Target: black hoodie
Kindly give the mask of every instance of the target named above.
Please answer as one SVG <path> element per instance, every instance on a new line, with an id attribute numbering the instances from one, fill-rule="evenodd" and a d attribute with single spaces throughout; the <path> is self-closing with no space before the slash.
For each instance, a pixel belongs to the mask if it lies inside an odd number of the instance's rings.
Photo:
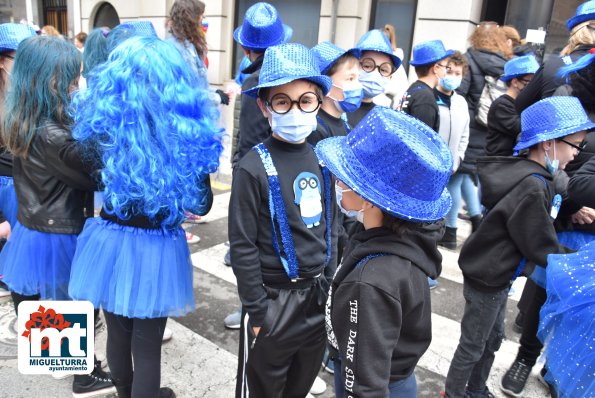
<path id="1" fill-rule="evenodd" d="M 354 235 L 332 283 L 332 292 L 330 308 L 332 327 L 342 360 L 342 373 L 344 384 L 344 397 L 388 397 L 388 383 L 408 378 L 431 341 L 431 304 L 427 276 L 436 278 L 441 270 L 441 255 L 437 249 L 436 242 L 442 234 L 442 224 L 430 224 L 398 235 L 385 227 L 369 229 Z M 359 261 L 368 255 L 377 253 L 387 254 L 371 259 L 355 270 Z M 333 345 L 333 333 L 329 333 L 329 339 Z"/>
<path id="2" fill-rule="evenodd" d="M 489 210 L 478 230 L 467 239 L 460 253 L 459 264 L 467 283 L 477 290 L 489 292 L 496 292 L 509 287 L 511 280 L 523 257 L 527 258 L 526 274 L 530 274 L 535 264 L 546 267 L 548 254 L 569 252 L 570 250 L 559 244 L 550 214 L 554 195 L 553 177 L 545 168 L 536 162 L 525 158 L 495 156 L 480 158 L 477 163 L 482 193 L 482 204 Z"/>

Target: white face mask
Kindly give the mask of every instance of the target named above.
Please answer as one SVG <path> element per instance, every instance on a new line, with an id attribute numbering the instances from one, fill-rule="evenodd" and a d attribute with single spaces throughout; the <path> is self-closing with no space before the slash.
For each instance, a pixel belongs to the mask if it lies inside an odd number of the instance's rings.
<path id="1" fill-rule="evenodd" d="M 345 209 L 342 205 L 342 201 L 343 193 L 346 192 L 352 191 L 350 188 L 344 189 L 335 182 L 335 196 L 337 204 L 341 212 L 348 217 L 355 217 L 357 221 L 363 224 L 364 222 L 364 216 L 363 209 L 359 210 L 349 210 Z"/>
<path id="2" fill-rule="evenodd" d="M 287 114 L 278 114 L 269 109 L 272 115 L 271 128 L 273 132 L 286 141 L 293 143 L 298 143 L 304 140 L 316 129 L 317 125 L 316 112 L 309 113 L 305 113 L 298 109 L 291 109 Z"/>
<path id="3" fill-rule="evenodd" d="M 382 76 L 379 72 L 375 70 L 371 72 L 366 72 L 360 69 L 359 74 L 359 82 L 361 83 L 363 90 L 364 98 L 372 98 L 383 93 L 388 82 L 388 78 Z"/>

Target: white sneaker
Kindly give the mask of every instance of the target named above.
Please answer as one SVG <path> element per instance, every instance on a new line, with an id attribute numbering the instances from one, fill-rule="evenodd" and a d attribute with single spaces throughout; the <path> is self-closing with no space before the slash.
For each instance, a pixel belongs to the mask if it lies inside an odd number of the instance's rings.
<path id="1" fill-rule="evenodd" d="M 326 390 L 327 386 L 324 380 L 317 376 L 310 390 L 310 394 L 317 395 L 324 393 Z"/>
<path id="2" fill-rule="evenodd" d="M 170 328 L 166 327 L 165 327 L 163 336 L 162 341 L 162 342 L 166 342 L 172 339 L 173 335 L 173 331 Z"/>

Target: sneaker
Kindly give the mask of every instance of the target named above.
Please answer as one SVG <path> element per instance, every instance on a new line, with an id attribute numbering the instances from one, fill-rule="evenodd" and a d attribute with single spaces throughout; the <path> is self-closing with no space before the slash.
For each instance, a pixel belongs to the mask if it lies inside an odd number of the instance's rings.
<path id="1" fill-rule="evenodd" d="M 161 387 L 159 391 L 159 398 L 175 398 L 176 396 L 176 395 L 172 389 L 168 387 Z"/>
<path id="2" fill-rule="evenodd" d="M 110 374 L 102 370 L 99 361 L 96 361 L 94 371 L 87 375 L 75 375 L 73 382 L 72 390 L 74 398 L 87 398 L 116 393 L 116 389 L 114 385 Z"/>
<path id="3" fill-rule="evenodd" d="M 495 398 L 495 397 L 490 391 L 487 386 L 486 386 L 483 391 L 477 392 L 473 392 L 466 389 L 464 396 L 464 398 Z"/>
<path id="4" fill-rule="evenodd" d="M 164 333 L 162 338 L 162 342 L 166 342 L 172 339 L 173 335 L 173 331 L 170 328 L 166 327 L 165 326 Z"/>
<path id="5" fill-rule="evenodd" d="M 438 281 L 435 279 L 433 279 L 429 277 L 427 278 L 429 287 L 430 291 L 438 286 Z"/>
<path id="6" fill-rule="evenodd" d="M 228 249 L 224 257 L 223 261 L 226 266 L 231 266 L 231 259 L 230 250 Z"/>
<path id="7" fill-rule="evenodd" d="M 229 329 L 238 329 L 240 328 L 241 320 L 241 310 L 239 310 L 227 316 L 224 320 L 224 326 Z"/>
<path id="8" fill-rule="evenodd" d="M 200 242 L 200 237 L 191 233 L 187 231 L 185 232 L 187 243 L 190 244 L 195 244 L 199 242 Z"/>
<path id="9" fill-rule="evenodd" d="M 330 359 L 328 350 L 325 350 L 324 356 L 323 357 L 322 366 L 324 370 L 331 374 L 334 374 L 334 361 Z"/>
<path id="10" fill-rule="evenodd" d="M 501 379 L 500 386 L 501 390 L 507 395 L 519 398 L 522 397 L 522 393 L 524 389 L 532 367 L 526 364 L 521 360 L 515 360 L 510 368 Z"/>
<path id="11" fill-rule="evenodd" d="M 317 376 L 314 381 L 309 392 L 310 394 L 315 395 L 319 395 L 325 392 L 327 387 L 327 386 L 324 380 Z"/>
<path id="12" fill-rule="evenodd" d="M 187 212 L 186 211 L 184 223 L 195 224 L 201 224 L 206 223 L 206 219 L 202 216 L 197 215 Z"/>

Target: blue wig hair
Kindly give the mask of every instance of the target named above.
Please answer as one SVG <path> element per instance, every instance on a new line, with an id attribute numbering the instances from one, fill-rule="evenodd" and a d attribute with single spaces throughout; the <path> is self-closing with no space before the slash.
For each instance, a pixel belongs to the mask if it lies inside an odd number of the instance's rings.
<path id="1" fill-rule="evenodd" d="M 37 133 L 37 129 L 46 120 L 50 120 L 65 128 L 69 128 L 72 120 L 69 115 L 68 110 L 72 91 L 76 87 L 80 73 L 81 57 L 80 53 L 73 44 L 57 37 L 47 36 L 35 36 L 23 40 L 18 47 L 11 75 L 11 84 L 6 97 L 4 127 L 1 132 L 4 145 L 16 156 L 27 157 L 30 145 Z"/>
<path id="2" fill-rule="evenodd" d="M 75 120 L 73 135 L 83 146 L 85 153 L 99 153 L 102 165 L 101 179 L 104 186 L 104 210 L 124 220 L 137 216 L 145 216 L 160 223 L 162 227 L 173 228 L 181 224 L 187 210 L 200 214 L 205 212 L 207 193 L 206 178 L 217 169 L 222 148 L 222 129 L 217 127 L 218 112 L 209 99 L 207 91 L 199 88 L 197 77 L 193 75 L 178 50 L 171 44 L 154 37 L 133 37 L 120 44 L 110 55 L 106 63 L 98 67 L 87 89 L 76 94 L 72 109 Z"/>
<path id="3" fill-rule="evenodd" d="M 109 54 L 107 40 L 108 33 L 110 32 L 109 28 L 104 27 L 102 28 L 96 28 L 89 34 L 85 43 L 85 48 L 83 54 L 83 70 L 82 75 L 87 79 L 95 67 L 105 62 Z"/>
<path id="4" fill-rule="evenodd" d="M 585 55 L 572 64 L 560 68 L 558 72 L 558 76 L 566 79 L 567 84 L 571 85 L 572 91 L 572 95 L 577 97 L 587 112 L 591 114 L 595 114 L 595 97 L 593 94 L 595 91 L 595 53 L 590 53 Z"/>

